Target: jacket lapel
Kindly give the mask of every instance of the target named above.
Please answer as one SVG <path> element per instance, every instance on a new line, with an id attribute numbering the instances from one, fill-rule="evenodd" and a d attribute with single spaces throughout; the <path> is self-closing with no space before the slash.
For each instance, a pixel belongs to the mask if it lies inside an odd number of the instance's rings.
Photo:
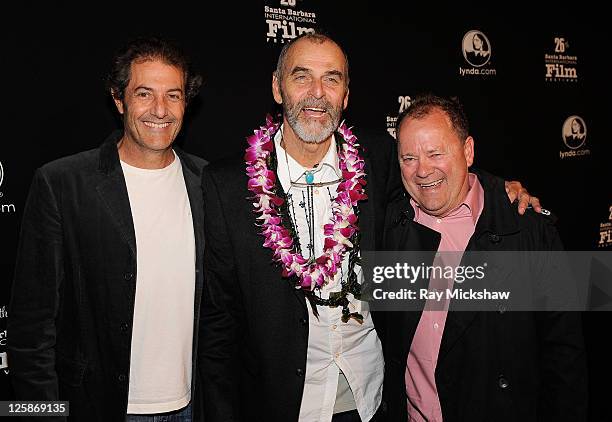
<path id="1" fill-rule="evenodd" d="M 432 264 L 440 241 L 440 234 L 420 224 L 414 222 L 414 211 L 406 196 L 392 205 L 389 216 L 390 226 L 385 234 L 385 249 L 393 251 L 415 251 L 422 255 L 423 259 Z M 394 353 L 400 353 L 396 357 L 400 362 L 405 362 L 425 304 L 425 299 L 419 299 L 416 307 L 422 311 L 390 312 L 387 321 L 388 341 L 397 345 L 390 348 Z M 427 285 L 414 287 L 417 288 L 427 288 Z"/>
<path id="2" fill-rule="evenodd" d="M 196 269 L 199 268 L 198 264 L 203 255 L 205 240 L 203 234 L 203 222 L 204 218 L 203 199 L 201 184 L 201 173 L 197 167 L 187 155 L 180 149 L 176 147 L 174 149 L 181 161 L 185 183 L 189 199 L 195 235 L 196 251 Z"/>
<path id="3" fill-rule="evenodd" d="M 136 244 L 134 227 L 126 184 L 120 164 L 116 144 L 121 137 L 121 133 L 117 131 L 110 135 L 100 148 L 99 170 L 103 176 L 102 180 L 96 187 L 97 192 L 103 202 L 112 216 L 122 237 L 128 245 L 134 257 L 136 257 Z"/>

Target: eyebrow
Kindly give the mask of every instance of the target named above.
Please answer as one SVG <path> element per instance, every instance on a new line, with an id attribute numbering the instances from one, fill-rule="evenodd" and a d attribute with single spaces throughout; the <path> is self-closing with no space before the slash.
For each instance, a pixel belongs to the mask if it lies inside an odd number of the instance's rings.
<path id="1" fill-rule="evenodd" d="M 293 75 L 300 72 L 311 73 L 312 73 L 310 69 L 304 67 L 298 66 L 297 66 L 292 69 L 290 75 Z M 337 70 L 331 70 L 325 72 L 324 75 L 329 76 L 336 76 L 342 79 L 344 78 L 344 74 L 341 72 Z"/>
<path id="2" fill-rule="evenodd" d="M 427 150 L 423 151 L 425 154 L 437 152 L 442 153 L 446 152 L 441 148 L 439 147 L 435 147 L 433 148 L 428 148 Z M 400 153 L 400 157 L 403 158 L 409 156 L 415 157 L 418 155 L 417 153 L 409 152 Z"/>
<path id="3" fill-rule="evenodd" d="M 154 89 L 150 87 L 142 85 L 140 85 L 134 88 L 135 91 L 141 89 L 143 89 L 149 91 L 154 91 Z M 172 88 L 166 91 L 167 92 L 177 92 L 177 91 L 182 93 L 183 91 L 183 89 L 179 88 Z"/>
<path id="4" fill-rule="evenodd" d="M 325 75 L 332 76 L 336 76 L 340 78 L 341 79 L 343 79 L 344 75 L 343 73 L 337 70 L 333 70 L 325 72 Z"/>
<path id="5" fill-rule="evenodd" d="M 297 73 L 302 72 L 311 73 L 310 69 L 303 67 L 297 66 L 293 68 L 290 74 L 291 75 L 293 75 Z"/>

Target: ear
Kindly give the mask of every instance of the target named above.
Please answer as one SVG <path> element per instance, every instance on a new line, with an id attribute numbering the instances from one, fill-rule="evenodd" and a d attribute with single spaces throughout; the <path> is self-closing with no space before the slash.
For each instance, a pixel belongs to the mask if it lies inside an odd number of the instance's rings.
<path id="1" fill-rule="evenodd" d="M 345 110 L 348 104 L 349 92 L 349 88 L 347 87 L 343 102 L 343 110 Z"/>
<path id="2" fill-rule="evenodd" d="M 117 108 L 119 113 L 122 114 L 124 113 L 123 101 L 122 100 L 118 98 L 115 91 L 111 89 L 111 95 L 115 104 Z"/>
<path id="3" fill-rule="evenodd" d="M 466 162 L 468 167 L 469 167 L 473 164 L 474 154 L 474 141 L 472 137 L 468 136 L 465 141 L 463 146 L 463 150 Z"/>
<path id="4" fill-rule="evenodd" d="M 276 72 L 273 72 L 272 79 L 272 88 L 274 100 L 279 104 L 282 104 L 282 97 L 281 93 L 280 82 L 278 78 L 277 77 Z"/>

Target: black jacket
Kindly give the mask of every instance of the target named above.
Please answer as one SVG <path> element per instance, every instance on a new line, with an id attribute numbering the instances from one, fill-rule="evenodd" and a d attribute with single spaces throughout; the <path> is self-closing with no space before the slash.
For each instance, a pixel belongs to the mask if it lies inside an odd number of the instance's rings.
<path id="1" fill-rule="evenodd" d="M 10 371 L 16 397 L 20 400 L 70 400 L 70 421 L 124 421 L 127 409 L 131 338 L 136 284 L 136 241 L 127 190 L 119 160 L 116 144 L 122 135 L 117 131 L 99 148 L 63 158 L 45 165 L 36 172 L 24 212 L 8 323 Z M 203 217 L 200 181 L 204 160 L 175 149 L 181 161 L 192 213 L 196 244 L 196 284 L 194 310 L 196 334 L 202 288 Z M 192 397 L 196 397 L 195 387 L 196 373 L 194 369 Z M 198 338 L 194 342 L 194 368 Z"/>
<path id="2" fill-rule="evenodd" d="M 586 366 L 580 314 L 576 312 L 508 312 L 501 308 L 498 312 L 452 311 L 452 303 L 447 318 L 435 373 L 436 383 L 445 422 L 466 421 L 580 421 L 586 419 Z M 535 251 L 560 250 L 562 246 L 552 219 L 529 210 L 524 216 L 520 216 L 508 200 L 503 181 L 490 175 L 478 173 L 479 179 L 485 192 L 484 208 L 466 250 L 477 251 Z M 408 353 L 421 313 L 417 312 L 374 312 L 374 321 L 383 345 L 386 363 L 384 392 L 389 421 L 407 421 L 406 389 L 404 377 Z M 414 210 L 406 197 L 393 203 L 388 211 L 383 246 L 384 250 L 436 251 L 440 241 L 440 234 L 414 221 Z"/>
<path id="3" fill-rule="evenodd" d="M 205 279 L 200 327 L 200 359 L 199 366 L 204 386 L 207 421 L 297 421 L 303 392 L 309 329 L 307 308 L 303 291 L 295 289 L 287 279 L 282 278 L 280 268 L 272 262 L 272 250 L 263 247 L 264 239 L 259 233 L 247 185 L 244 160 L 241 156 L 227 161 L 210 165 L 203 172 L 206 246 L 204 263 Z M 361 144 L 367 148 L 364 154 L 367 178 L 366 192 L 369 199 L 360 202 L 359 224 L 362 234 L 361 247 L 365 250 L 380 244 L 387 201 L 398 186 L 397 162 L 393 143 L 388 138 L 377 140 L 365 136 L 359 138 Z"/>

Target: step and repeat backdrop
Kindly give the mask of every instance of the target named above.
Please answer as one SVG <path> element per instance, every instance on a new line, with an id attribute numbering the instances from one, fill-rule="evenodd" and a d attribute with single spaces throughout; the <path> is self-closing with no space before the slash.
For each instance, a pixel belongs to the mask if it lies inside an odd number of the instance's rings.
<path id="1" fill-rule="evenodd" d="M 526 9 L 494 12 L 472 6 L 452 11 L 414 9 L 407 3 L 297 0 L 271 0 L 267 1 L 203 3 L 195 12 L 189 4 L 175 4 L 162 13 L 141 10 L 127 11 L 122 5 L 109 3 L 84 10 L 67 10 L 57 5 L 52 14 L 23 12 L 13 14 L 17 30 L 3 30 L 5 81 L 5 136 L 0 148 L 0 230 L 3 247 L 0 257 L 0 388 L 2 400 L 10 397 L 10 359 L 5 352 L 10 335 L 6 328 L 16 246 L 25 201 L 35 168 L 54 159 L 98 146 L 120 122 L 103 81 L 113 52 L 126 40 L 137 35 L 159 35 L 177 39 L 192 56 L 206 83 L 190 108 L 178 142 L 183 149 L 212 161 L 244 150 L 246 136 L 263 123 L 267 112 L 277 112 L 271 93 L 271 76 L 281 47 L 299 34 L 322 29 L 343 45 L 350 58 L 350 96 L 345 118 L 349 125 L 394 138 L 396 115 L 411 104 L 413 96 L 424 91 L 458 96 L 466 108 L 476 146 L 476 166 L 509 179 L 521 181 L 556 217 L 567 250 L 612 250 L 612 180 L 609 169 L 612 156 L 610 78 L 606 73 L 606 33 L 596 22 L 599 12 L 577 4 L 570 10 L 535 13 Z M 612 320 L 607 313 L 590 313 L 584 317 L 591 370 L 592 421 L 601 416 L 611 370 L 602 345 Z"/>

